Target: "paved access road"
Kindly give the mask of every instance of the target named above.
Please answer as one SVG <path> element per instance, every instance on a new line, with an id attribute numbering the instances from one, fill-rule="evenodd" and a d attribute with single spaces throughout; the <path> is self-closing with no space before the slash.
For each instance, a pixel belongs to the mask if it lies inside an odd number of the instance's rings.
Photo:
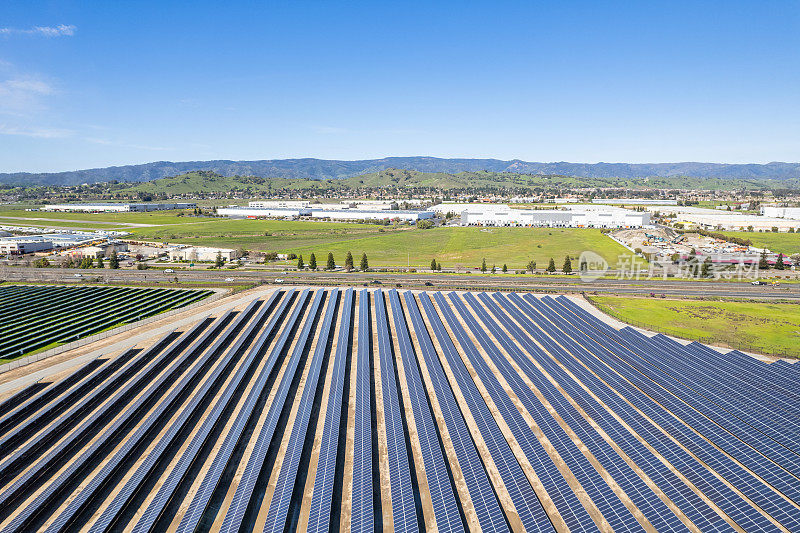
<path id="1" fill-rule="evenodd" d="M 0 278 L 7 281 L 51 281 L 76 282 L 81 280 L 99 278 L 101 282 L 173 282 L 177 276 L 179 281 L 219 283 L 231 279 L 231 283 L 275 283 L 275 279 L 282 279 L 284 284 L 315 285 L 387 285 L 388 289 L 400 284 L 402 288 L 432 288 L 436 290 L 458 289 L 467 290 L 503 290 L 569 293 L 583 292 L 608 294 L 659 295 L 673 296 L 778 299 L 800 299 L 800 284 L 785 284 L 775 287 L 769 285 L 755 286 L 747 282 L 717 281 L 637 280 L 599 280 L 589 283 L 583 283 L 577 275 L 572 278 L 539 275 L 522 277 L 498 274 L 494 276 L 462 274 L 444 274 L 432 275 L 421 273 L 402 274 L 398 273 L 325 271 L 280 272 L 237 270 L 176 270 L 173 274 L 158 270 L 115 270 L 41 269 L 17 267 L 0 268 Z"/>

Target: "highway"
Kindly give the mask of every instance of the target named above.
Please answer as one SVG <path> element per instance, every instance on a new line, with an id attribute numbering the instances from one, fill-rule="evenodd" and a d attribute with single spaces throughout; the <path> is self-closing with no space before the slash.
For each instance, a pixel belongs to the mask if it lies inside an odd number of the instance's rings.
<path id="1" fill-rule="evenodd" d="M 218 270 L 176 270 L 173 274 L 159 270 L 62 269 L 52 268 L 42 269 L 19 267 L 2 267 L 0 271 L 0 279 L 13 282 L 77 282 L 96 279 L 105 283 L 173 283 L 176 277 L 180 282 L 201 283 L 255 283 L 274 284 L 276 279 L 282 279 L 286 285 L 360 286 L 367 284 L 392 288 L 398 285 L 405 289 L 509 291 L 525 291 L 555 293 L 582 293 L 648 295 L 652 293 L 669 297 L 708 297 L 800 300 L 800 284 L 791 284 L 755 286 L 747 282 L 672 280 L 644 280 L 604 279 L 584 283 L 577 275 L 572 278 L 539 275 L 526 277 L 497 275 L 489 277 L 484 275 L 403 273 L 324 271 L 292 271 Z"/>

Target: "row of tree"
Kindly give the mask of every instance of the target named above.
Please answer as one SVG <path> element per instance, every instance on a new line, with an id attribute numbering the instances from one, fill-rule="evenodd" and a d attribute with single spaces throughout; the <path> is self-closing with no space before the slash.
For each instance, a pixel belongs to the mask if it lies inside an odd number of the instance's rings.
<path id="1" fill-rule="evenodd" d="M 101 268 L 105 268 L 105 262 L 102 255 L 94 259 L 90 256 L 83 256 L 79 258 L 74 258 L 69 256 L 59 264 L 60 268 L 77 268 L 82 269 Z M 113 250 L 109 258 L 109 267 L 112 269 L 119 269 L 119 260 L 116 250 Z M 32 264 L 37 268 L 46 268 L 52 266 L 49 260 L 45 258 L 39 258 Z"/>
<path id="2" fill-rule="evenodd" d="M 306 267 L 312 270 L 318 270 L 317 258 L 313 252 L 310 256 L 308 264 L 306 263 L 302 255 L 297 256 L 297 267 L 300 271 Z M 354 263 L 354 259 L 352 253 L 348 251 L 345 258 L 344 268 L 349 272 L 350 271 L 355 270 Z M 332 252 L 328 253 L 325 269 L 328 270 L 334 270 L 336 267 L 336 263 Z M 362 253 L 359 267 L 361 271 L 367 271 L 369 268 L 369 263 L 366 253 Z"/>
<path id="3" fill-rule="evenodd" d="M 573 273 L 572 264 L 570 256 L 566 255 L 564 260 L 561 271 L 566 274 Z M 553 273 L 557 271 L 555 260 L 551 256 L 547 267 L 545 270 L 550 273 Z M 535 260 L 530 260 L 526 266 L 526 270 L 533 274 L 537 268 L 537 264 Z M 485 273 L 489 270 L 485 258 L 482 259 L 481 272 Z M 501 268 L 502 272 L 506 273 L 508 270 L 507 264 L 503 264 Z M 496 265 L 492 265 L 491 272 L 496 273 Z"/>

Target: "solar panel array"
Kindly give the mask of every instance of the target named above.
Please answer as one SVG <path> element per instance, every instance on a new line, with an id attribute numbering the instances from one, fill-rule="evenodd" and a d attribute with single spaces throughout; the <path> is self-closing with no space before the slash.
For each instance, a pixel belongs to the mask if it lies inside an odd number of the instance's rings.
<path id="1" fill-rule="evenodd" d="M 542 531 L 587 530 L 800 531 L 800 394 L 796 386 L 800 368 L 787 362 L 767 363 L 736 351 L 723 354 L 707 346 L 610 326 L 571 298 L 509 293 L 436 293 L 372 290 L 287 288 L 136 347 L 92 361 L 57 382 L 32 385 L 0 403 L 0 532 L 25 531 L 326 531 L 427 530 Z"/>

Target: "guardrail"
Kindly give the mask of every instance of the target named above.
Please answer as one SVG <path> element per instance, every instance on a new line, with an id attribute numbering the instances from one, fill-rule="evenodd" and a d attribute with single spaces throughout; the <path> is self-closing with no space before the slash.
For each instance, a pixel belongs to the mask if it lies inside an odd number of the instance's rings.
<path id="1" fill-rule="evenodd" d="M 173 309 L 141 320 L 120 326 L 52 348 L 42 352 L 18 358 L 0 365 L 0 374 L 22 367 L 89 344 L 166 318 L 181 313 L 217 300 L 228 293 L 224 291 L 215 291 L 210 296 L 187 306 Z"/>

